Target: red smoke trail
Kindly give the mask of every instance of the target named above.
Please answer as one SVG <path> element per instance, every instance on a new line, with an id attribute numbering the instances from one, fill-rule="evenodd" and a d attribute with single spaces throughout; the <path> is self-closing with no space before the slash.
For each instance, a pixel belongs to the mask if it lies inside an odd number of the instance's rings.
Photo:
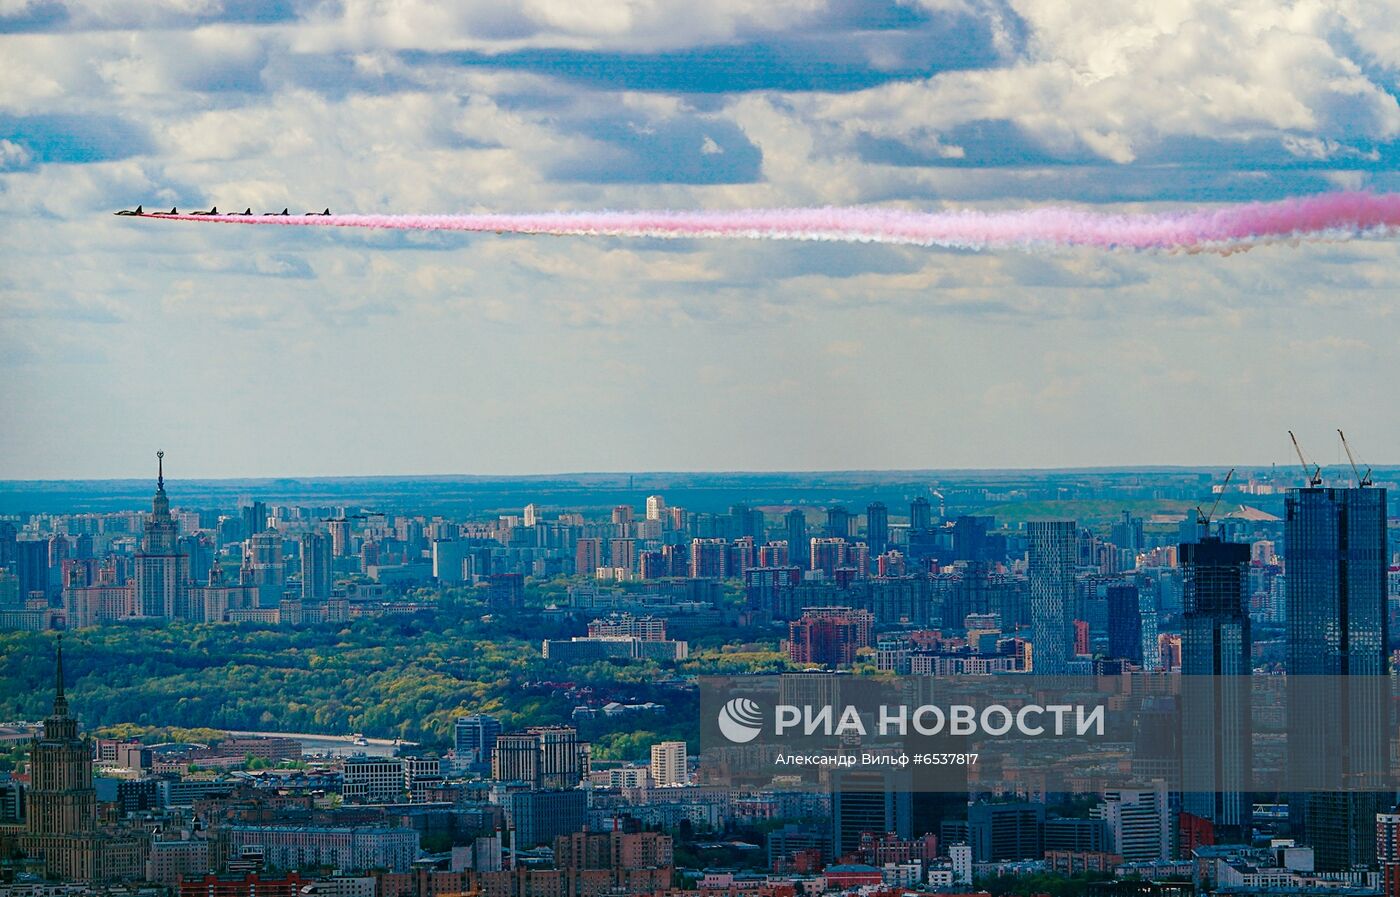
<path id="1" fill-rule="evenodd" d="M 353 227 L 404 230 L 436 230 L 570 236 L 611 236 L 665 238 L 727 238 L 870 242 L 968 249 L 1031 249 L 1082 246 L 1115 250 L 1178 250 L 1229 253 L 1278 239 L 1347 239 L 1369 235 L 1388 235 L 1400 228 L 1400 194 L 1341 192 L 1272 201 L 1167 213 L 1104 213 L 1068 207 L 1050 207 L 1021 211 L 980 211 L 916 212 L 877 208 L 808 208 L 720 211 L 620 211 L 439 215 L 333 215 L 327 216 L 147 215 L 172 220 L 282 226 Z"/>

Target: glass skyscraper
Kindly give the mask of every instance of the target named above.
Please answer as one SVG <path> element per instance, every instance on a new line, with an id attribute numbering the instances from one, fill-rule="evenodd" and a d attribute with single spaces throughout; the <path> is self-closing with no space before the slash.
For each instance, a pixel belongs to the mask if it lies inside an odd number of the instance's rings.
<path id="1" fill-rule="evenodd" d="M 1182 803 L 1184 811 L 1211 821 L 1218 831 L 1233 839 L 1248 839 L 1251 833 L 1252 747 L 1251 703 L 1252 643 L 1248 603 L 1248 574 L 1251 546 L 1207 536 L 1194 543 L 1183 543 L 1178 548 L 1183 575 L 1182 670 L 1183 678 Z"/>
<path id="2" fill-rule="evenodd" d="M 1387 767 L 1389 724 L 1382 695 L 1388 694 L 1386 490 L 1377 488 L 1313 488 L 1291 489 L 1287 495 L 1285 532 L 1287 652 L 1291 712 L 1297 715 L 1305 702 L 1317 719 L 1290 719 L 1289 753 L 1290 772 L 1295 781 L 1345 782 L 1346 788 L 1313 789 L 1297 795 L 1291 803 L 1290 817 L 1303 826 L 1303 837 L 1314 846 L 1318 870 L 1340 870 L 1373 865 L 1375 858 L 1375 813 L 1390 808 L 1380 789 L 1380 771 Z M 1330 677 L 1312 683 L 1302 677 Z M 1375 779 L 1378 791 L 1364 790 Z"/>

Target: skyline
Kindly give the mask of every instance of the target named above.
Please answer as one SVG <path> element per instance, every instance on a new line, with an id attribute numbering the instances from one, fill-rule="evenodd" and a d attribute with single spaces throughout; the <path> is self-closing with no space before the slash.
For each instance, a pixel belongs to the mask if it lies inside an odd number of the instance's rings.
<path id="1" fill-rule="evenodd" d="M 450 213 L 848 205 L 918 211 L 968 207 L 992 211 L 1056 204 L 1103 212 L 1156 212 L 1349 189 L 1395 190 L 1400 127 L 1394 21 L 1384 10 L 1305 2 L 1228 11 L 1207 3 L 1135 4 L 1073 17 L 1049 3 L 732 2 L 701 10 L 674 5 L 592 7 L 536 2 L 439 10 L 420 4 L 145 5 L 139 12 L 100 5 L 19 2 L 0 13 L 0 195 L 5 201 L 0 307 L 0 479 L 141 476 L 150 444 L 207 464 L 190 475 L 443 473 L 629 469 L 719 470 L 1078 467 L 1120 463 L 1203 465 L 1220 458 L 1267 459 L 1257 435 L 1300 428 L 1301 408 L 1337 421 L 1378 459 L 1400 440 L 1400 420 L 1374 413 L 1379 398 L 1357 384 L 1394 382 L 1399 246 L 1383 241 L 1263 247 L 1235 256 L 968 253 L 896 247 L 473 237 L 457 234 L 235 233 L 173 228 L 155 237 L 109 213 L 135 204 Z"/>

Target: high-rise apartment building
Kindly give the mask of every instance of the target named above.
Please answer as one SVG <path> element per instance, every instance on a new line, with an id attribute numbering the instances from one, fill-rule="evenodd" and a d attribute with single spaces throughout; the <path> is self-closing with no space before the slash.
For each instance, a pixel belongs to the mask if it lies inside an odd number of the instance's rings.
<path id="1" fill-rule="evenodd" d="M 1072 622 L 1073 605 L 1076 590 L 1075 567 L 1078 530 L 1075 522 L 1066 519 L 1028 522 L 1028 574 L 1032 622 L 1033 672 L 1038 675 L 1062 675 L 1068 672 L 1068 663 L 1073 653 L 1074 637 Z"/>
<path id="2" fill-rule="evenodd" d="M 333 584 L 332 559 L 332 540 L 326 533 L 312 532 L 303 534 L 300 538 L 300 553 L 302 596 L 304 602 L 324 602 L 330 598 Z"/>
<path id="3" fill-rule="evenodd" d="M 784 515 L 784 526 L 791 562 L 805 567 L 808 559 L 808 537 L 807 524 L 805 512 L 799 509 L 792 509 Z"/>
<path id="4" fill-rule="evenodd" d="M 554 727 L 533 727 L 522 732 L 502 734 L 497 737 L 491 760 L 492 779 L 503 782 L 521 782 L 541 790 L 573 789 L 589 772 L 590 744 L 579 740 L 574 727 Z"/>
<path id="5" fill-rule="evenodd" d="M 687 744 L 683 741 L 667 741 L 651 746 L 650 772 L 653 781 L 658 787 L 679 786 L 689 784 Z"/>
<path id="6" fill-rule="evenodd" d="M 885 553 L 889 544 L 888 510 L 885 504 L 877 501 L 868 505 L 867 512 L 866 541 L 872 556 L 878 556 Z"/>

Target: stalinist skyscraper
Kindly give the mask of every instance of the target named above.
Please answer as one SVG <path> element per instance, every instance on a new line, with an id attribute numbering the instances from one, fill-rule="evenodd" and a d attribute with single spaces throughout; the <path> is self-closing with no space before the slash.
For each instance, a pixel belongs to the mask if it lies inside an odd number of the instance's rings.
<path id="1" fill-rule="evenodd" d="M 146 522 L 140 550 L 136 556 L 132 616 L 167 619 L 192 617 L 188 606 L 190 581 L 188 556 L 179 552 L 177 523 L 171 515 L 169 500 L 165 492 L 163 476 L 163 452 L 158 452 L 158 477 L 151 515 Z"/>
<path id="2" fill-rule="evenodd" d="M 43 734 L 32 741 L 30 755 L 31 784 L 27 794 L 26 832 L 20 837 L 20 847 L 28 856 L 43 860 L 45 874 L 68 881 L 103 882 L 140 880 L 144 872 L 143 842 L 134 838 L 115 837 L 97 830 L 96 792 L 94 787 L 92 745 L 78 734 L 77 720 L 70 715 L 63 684 L 62 649 L 60 640 L 56 664 L 56 692 L 52 714 L 43 721 Z"/>

